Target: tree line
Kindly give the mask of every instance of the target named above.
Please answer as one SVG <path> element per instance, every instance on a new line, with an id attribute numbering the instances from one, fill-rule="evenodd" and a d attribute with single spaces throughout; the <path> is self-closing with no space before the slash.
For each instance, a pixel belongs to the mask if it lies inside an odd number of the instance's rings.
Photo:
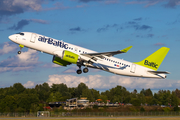
<path id="1" fill-rule="evenodd" d="M 48 106 L 49 101 L 50 102 L 65 101 L 68 99 L 73 98 L 88 97 L 86 98 L 91 101 L 89 102 L 94 102 L 98 99 L 99 99 L 103 100 L 100 102 L 104 102 L 106 103 L 108 99 L 111 103 L 115 103 L 115 102 L 127 104 L 130 103 L 134 105 L 135 106 L 146 105 L 144 104 L 151 105 L 165 105 L 178 106 L 180 97 L 180 90 L 177 89 L 173 91 L 167 90 L 160 90 L 156 93 L 153 94 L 150 88 L 148 89 L 143 89 L 138 93 L 136 89 L 135 88 L 133 92 L 129 92 L 125 87 L 117 85 L 116 87 L 105 91 L 100 93 L 100 92 L 94 89 L 89 89 L 87 85 L 83 83 L 81 83 L 76 87 L 70 87 L 68 88 L 66 84 L 60 83 L 62 84 L 54 84 L 50 87 L 48 83 L 39 84 L 37 85 L 33 88 L 26 88 L 20 83 L 16 83 L 12 86 L 4 88 L 0 88 L 0 112 L 32 112 L 43 111 L 45 106 Z"/>

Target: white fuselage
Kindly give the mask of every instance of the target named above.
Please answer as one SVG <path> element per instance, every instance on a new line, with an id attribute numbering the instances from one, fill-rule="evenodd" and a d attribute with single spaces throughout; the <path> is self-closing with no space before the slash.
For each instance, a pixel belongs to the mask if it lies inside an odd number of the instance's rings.
<path id="1" fill-rule="evenodd" d="M 96 53 L 96 52 L 82 47 L 78 46 L 65 42 L 48 37 L 39 34 L 28 32 L 24 32 L 23 31 L 24 35 L 16 34 L 9 36 L 9 39 L 18 44 L 20 44 L 32 49 L 34 49 L 43 52 L 53 55 L 56 55 L 56 52 L 65 50 L 70 51 L 79 55 L 89 53 Z M 90 67 L 103 70 L 106 71 L 116 74 L 128 76 L 144 77 L 157 78 L 164 78 L 167 76 L 163 74 L 157 74 L 157 75 L 149 73 L 149 72 L 146 71 L 151 71 L 153 70 L 124 60 L 113 57 L 111 57 L 103 56 L 106 58 L 102 59 L 97 59 L 97 60 L 92 63 L 94 64 L 85 63 L 84 66 Z M 90 58 L 83 56 L 85 60 L 86 59 L 90 59 Z"/>

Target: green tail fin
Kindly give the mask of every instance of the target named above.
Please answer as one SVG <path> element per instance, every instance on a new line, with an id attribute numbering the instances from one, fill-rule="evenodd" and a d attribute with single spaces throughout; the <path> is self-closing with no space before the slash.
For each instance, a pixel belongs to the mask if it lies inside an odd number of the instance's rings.
<path id="1" fill-rule="evenodd" d="M 170 48 L 165 47 L 161 47 L 161 48 L 149 56 L 143 60 L 139 62 L 134 62 L 134 63 L 148 68 L 152 69 L 156 71 L 159 67 L 167 54 L 170 49 Z"/>

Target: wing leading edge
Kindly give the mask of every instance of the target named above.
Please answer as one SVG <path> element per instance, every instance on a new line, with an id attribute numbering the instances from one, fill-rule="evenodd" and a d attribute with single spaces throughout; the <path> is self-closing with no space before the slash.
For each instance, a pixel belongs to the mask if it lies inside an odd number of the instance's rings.
<path id="1" fill-rule="evenodd" d="M 117 54 L 126 53 L 130 48 L 131 50 L 132 46 L 130 46 L 126 48 L 125 49 L 116 51 L 108 52 L 97 53 L 93 53 L 81 54 L 82 55 L 90 58 L 93 59 L 97 57 L 102 59 L 106 57 L 104 56 L 106 56 L 110 57 L 116 55 Z"/>

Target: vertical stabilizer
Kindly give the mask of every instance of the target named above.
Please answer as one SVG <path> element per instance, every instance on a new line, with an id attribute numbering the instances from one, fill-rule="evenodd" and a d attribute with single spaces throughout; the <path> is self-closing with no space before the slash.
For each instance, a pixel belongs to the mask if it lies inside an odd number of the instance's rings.
<path id="1" fill-rule="evenodd" d="M 152 69 L 156 71 L 159 67 L 167 54 L 170 49 L 170 48 L 165 47 L 161 47 L 161 48 L 149 56 L 143 60 L 139 62 L 134 62 L 134 63 L 148 68 Z"/>

